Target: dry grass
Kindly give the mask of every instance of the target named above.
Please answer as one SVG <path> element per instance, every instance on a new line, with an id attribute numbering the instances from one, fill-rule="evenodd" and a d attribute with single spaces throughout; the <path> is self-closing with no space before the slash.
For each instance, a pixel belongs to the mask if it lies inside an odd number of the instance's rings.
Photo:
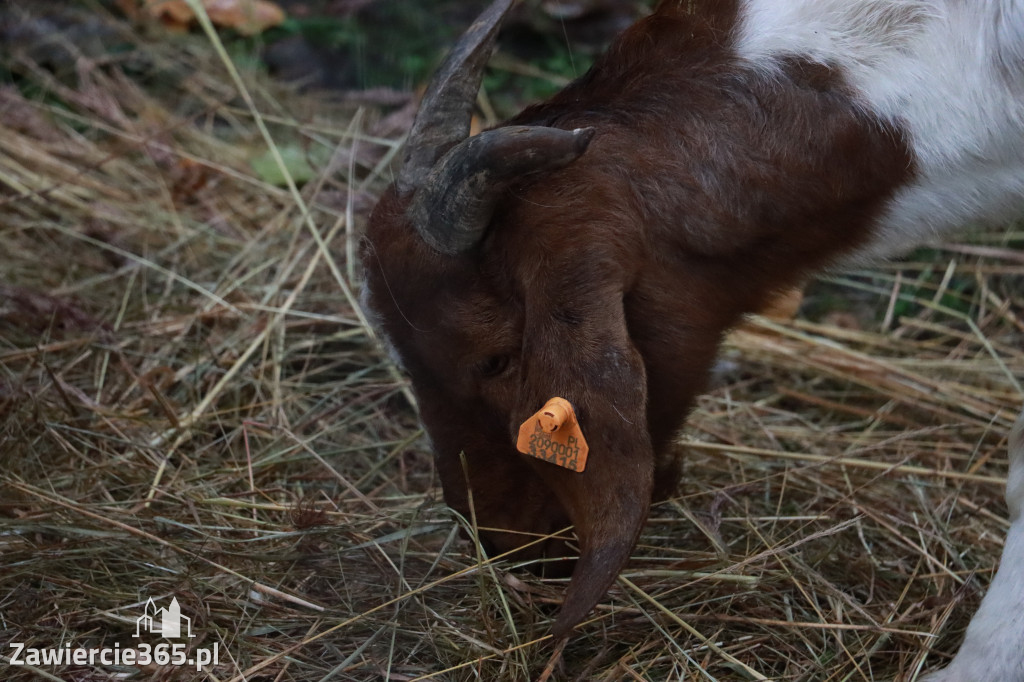
<path id="1" fill-rule="evenodd" d="M 129 645 L 145 599 L 177 599 L 194 622 L 193 648 L 220 644 L 221 663 L 202 675 L 180 668 L 85 665 L 2 668 L 5 679 L 420 680 L 523 680 L 540 676 L 553 651 L 546 631 L 564 589 L 499 561 L 480 564 L 458 533 L 463 524 L 440 504 L 430 462 L 403 384 L 376 348 L 349 297 L 358 284 L 351 251 L 396 142 L 366 135 L 373 115 L 282 90 L 243 67 L 235 83 L 209 41 L 142 37 L 115 26 L 120 51 L 45 64 L 29 53 L 3 55 L 11 77 L 0 93 L 0 656 L 10 656 L 10 641 L 36 647 Z M 881 323 L 857 310 L 825 322 L 755 323 L 729 338 L 716 389 L 702 401 L 681 444 L 690 454 L 679 497 L 656 507 L 631 564 L 603 604 L 570 642 L 551 680 L 910 680 L 949 657 L 996 566 L 1005 532 L 1005 434 L 1020 408 L 1024 358 L 1024 235 L 1011 230 L 928 255 L 926 260 L 851 275 L 814 289 L 812 304 L 825 311 L 839 298 L 889 313 Z M 316 174 L 296 191 L 270 185 L 253 172 L 252 159 L 266 155 L 268 138 L 279 148 L 308 154 Z"/>

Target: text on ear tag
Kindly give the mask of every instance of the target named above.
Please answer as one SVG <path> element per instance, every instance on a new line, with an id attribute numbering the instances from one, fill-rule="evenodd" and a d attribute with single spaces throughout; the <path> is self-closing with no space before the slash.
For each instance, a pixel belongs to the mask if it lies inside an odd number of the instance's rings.
<path id="1" fill-rule="evenodd" d="M 577 472 L 582 472 L 585 468 L 589 449 L 581 430 L 572 406 L 567 400 L 559 397 L 553 397 L 543 407 L 520 426 L 517 444 L 517 448 L 520 452 Z"/>

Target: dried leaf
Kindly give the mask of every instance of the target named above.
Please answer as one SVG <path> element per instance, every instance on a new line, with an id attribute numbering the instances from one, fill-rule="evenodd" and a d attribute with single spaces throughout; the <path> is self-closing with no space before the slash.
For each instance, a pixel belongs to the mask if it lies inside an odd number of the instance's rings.
<path id="1" fill-rule="evenodd" d="M 260 33 L 283 22 L 286 14 L 278 5 L 268 0 L 200 0 L 211 21 L 218 26 L 232 29 L 243 35 L 250 36 Z M 146 12 L 172 30 L 187 30 L 195 21 L 195 13 L 185 0 L 145 0 L 144 8 Z"/>
<path id="2" fill-rule="evenodd" d="M 213 22 L 218 25 L 231 28 L 243 35 L 255 35 L 283 22 L 285 18 L 284 11 L 276 4 L 267 0 L 203 0 L 203 4 Z"/>

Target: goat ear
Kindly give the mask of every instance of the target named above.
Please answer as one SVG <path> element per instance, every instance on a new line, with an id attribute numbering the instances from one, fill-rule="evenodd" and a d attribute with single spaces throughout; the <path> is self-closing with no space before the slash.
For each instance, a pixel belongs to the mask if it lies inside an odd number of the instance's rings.
<path id="1" fill-rule="evenodd" d="M 652 492 L 654 458 L 646 418 L 647 384 L 643 359 L 629 338 L 624 312 L 622 283 L 606 273 L 576 272 L 527 304 L 523 386 L 517 418 L 525 421 L 551 397 L 563 397 L 572 404 L 590 451 L 584 472 L 575 472 L 541 460 L 530 459 L 534 469 L 556 496 L 573 522 L 580 545 L 580 555 L 553 631 L 556 636 L 565 636 L 604 596 L 631 554 L 648 513 Z"/>

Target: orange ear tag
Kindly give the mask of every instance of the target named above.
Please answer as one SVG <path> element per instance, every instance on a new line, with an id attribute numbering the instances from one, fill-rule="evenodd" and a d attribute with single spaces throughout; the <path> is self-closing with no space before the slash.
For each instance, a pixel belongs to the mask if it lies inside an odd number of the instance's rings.
<path id="1" fill-rule="evenodd" d="M 555 396 L 547 402 L 542 409 L 533 415 L 520 426 L 517 447 L 520 452 L 580 473 L 585 469 L 589 448 L 580 428 L 572 406 L 567 400 Z"/>

